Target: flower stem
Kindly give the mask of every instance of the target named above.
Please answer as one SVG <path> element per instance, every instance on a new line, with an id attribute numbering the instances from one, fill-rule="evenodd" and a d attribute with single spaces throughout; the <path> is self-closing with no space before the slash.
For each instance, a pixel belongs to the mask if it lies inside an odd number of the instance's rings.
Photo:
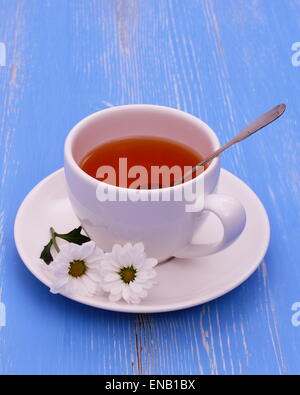
<path id="1" fill-rule="evenodd" d="M 55 231 L 53 227 L 50 228 L 51 238 L 53 245 L 55 248 L 58 254 L 60 251 L 60 250 L 56 241 L 56 235 Z"/>

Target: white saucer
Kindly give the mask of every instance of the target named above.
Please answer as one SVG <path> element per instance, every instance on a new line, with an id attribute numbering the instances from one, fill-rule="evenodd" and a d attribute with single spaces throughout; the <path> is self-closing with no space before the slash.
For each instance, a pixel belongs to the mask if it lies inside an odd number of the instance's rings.
<path id="1" fill-rule="evenodd" d="M 104 296 L 72 298 L 77 302 L 103 309 L 123 312 L 144 313 L 164 312 L 187 308 L 210 301 L 225 294 L 241 284 L 256 270 L 263 259 L 269 245 L 270 229 L 267 214 L 261 202 L 251 189 L 244 183 L 226 170 L 222 170 L 218 192 L 237 197 L 245 207 L 247 215 L 247 222 L 244 232 L 233 245 L 223 251 L 211 256 L 197 259 L 185 260 L 175 259 L 167 263 L 159 265 L 157 269 L 159 285 L 151 290 L 148 297 L 139 305 L 129 305 L 124 302 L 112 303 Z M 51 225 L 60 233 L 66 233 L 79 224 L 68 201 L 63 168 L 45 179 L 30 192 L 22 204 L 18 212 L 15 223 L 15 241 L 20 256 L 29 270 L 42 282 L 48 286 L 50 282 L 48 276 L 43 268 L 44 263 L 39 258 L 42 248 L 49 240 L 49 229 Z M 220 226 L 212 215 L 207 221 L 205 232 L 201 236 L 201 242 L 205 236 L 210 241 L 221 235 L 216 235 L 216 231 Z"/>

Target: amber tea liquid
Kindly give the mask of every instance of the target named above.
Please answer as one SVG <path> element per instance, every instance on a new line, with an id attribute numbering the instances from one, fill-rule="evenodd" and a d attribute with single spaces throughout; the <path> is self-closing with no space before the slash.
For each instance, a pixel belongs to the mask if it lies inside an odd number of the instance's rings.
<path id="1" fill-rule="evenodd" d="M 103 144 L 96 147 L 84 157 L 80 163 L 80 167 L 90 176 L 113 185 L 129 188 L 140 189 L 149 189 L 173 186 L 175 181 L 179 179 L 185 174 L 187 167 L 192 168 L 204 159 L 198 152 L 184 144 L 172 140 L 159 137 L 145 136 L 138 136 L 114 140 Z M 192 178 L 196 177 L 196 173 L 190 177 Z M 168 172 L 168 168 L 175 171 Z M 113 175 L 113 168 L 115 175 Z"/>

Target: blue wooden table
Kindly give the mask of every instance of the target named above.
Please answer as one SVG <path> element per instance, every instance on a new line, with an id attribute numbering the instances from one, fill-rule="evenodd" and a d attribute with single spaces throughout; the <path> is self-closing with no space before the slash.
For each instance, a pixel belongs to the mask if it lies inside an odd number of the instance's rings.
<path id="1" fill-rule="evenodd" d="M 300 142 L 300 56 L 297 52 L 300 40 L 300 0 L 0 0 L 0 312 L 6 310 L 6 323 L 0 320 L 0 374 L 7 374 L 251 374 L 300 374 L 300 327 L 292 307 L 300 298 L 300 173 L 299 168 Z M 227 152 L 223 158 L 223 166 L 248 183 L 260 197 L 271 218 L 271 244 L 265 260 L 258 271 L 244 284 L 229 294 L 211 303 L 180 312 L 152 315 L 127 315 L 92 309 L 52 294 L 29 273 L 18 256 L 13 239 L 13 225 L 17 209 L 25 196 L 37 182 L 63 165 L 63 142 L 70 128 L 84 116 L 108 106 L 133 103 L 150 103 L 175 107 L 194 114 L 210 124 L 224 142 L 243 126 L 264 111 L 283 101 L 288 105 L 286 116 L 262 133 Z"/>

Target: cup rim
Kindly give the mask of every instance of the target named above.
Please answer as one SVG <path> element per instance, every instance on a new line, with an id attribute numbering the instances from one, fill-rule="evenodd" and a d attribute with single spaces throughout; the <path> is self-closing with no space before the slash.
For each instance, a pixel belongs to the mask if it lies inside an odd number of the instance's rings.
<path id="1" fill-rule="evenodd" d="M 73 157 L 72 149 L 75 138 L 80 134 L 82 128 L 86 122 L 97 118 L 104 114 L 117 112 L 123 110 L 138 110 L 145 109 L 168 112 L 172 114 L 178 113 L 182 117 L 194 122 L 195 123 L 208 134 L 215 150 L 216 150 L 221 146 L 218 138 L 214 131 L 203 121 L 195 116 L 184 111 L 175 108 L 164 106 L 148 104 L 130 104 L 126 105 L 120 105 L 100 110 L 85 117 L 73 126 L 66 138 L 64 148 L 64 154 L 65 164 L 68 163 L 78 176 L 96 187 L 102 186 L 113 190 L 122 191 L 136 191 L 140 194 L 144 194 L 155 193 L 168 190 L 175 191 L 176 189 L 189 187 L 193 183 L 198 182 L 203 178 L 208 176 L 216 170 L 220 162 L 220 158 L 218 157 L 214 158 L 206 170 L 196 177 L 184 183 L 160 189 L 133 189 L 116 186 L 96 179 L 83 171 Z"/>

